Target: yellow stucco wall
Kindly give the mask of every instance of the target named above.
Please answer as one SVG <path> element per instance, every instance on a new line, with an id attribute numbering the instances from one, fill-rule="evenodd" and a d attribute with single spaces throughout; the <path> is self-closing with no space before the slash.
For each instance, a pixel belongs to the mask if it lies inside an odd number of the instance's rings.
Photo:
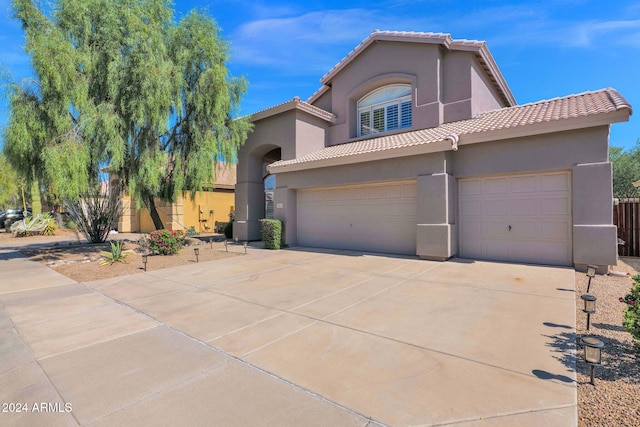
<path id="1" fill-rule="evenodd" d="M 198 233 L 210 233 L 214 231 L 215 222 L 227 222 L 229 218 L 229 213 L 234 207 L 234 190 L 215 189 L 217 190 L 196 192 L 194 199 L 189 192 L 172 204 L 166 203 L 156 200 L 156 205 L 160 216 L 166 228 L 177 230 L 185 230 L 193 226 Z M 140 232 L 147 233 L 156 229 L 147 209 L 143 207 L 136 209 L 136 203 L 127 196 L 123 196 L 123 214 L 119 222 L 119 232 Z"/>
<path id="2" fill-rule="evenodd" d="M 186 230 L 193 225 L 199 233 L 209 233 L 214 231 L 215 222 L 227 222 L 229 219 L 229 212 L 233 210 L 234 200 L 234 192 L 231 190 L 216 190 L 208 192 L 197 192 L 192 200 L 190 193 L 188 193 L 177 202 L 182 204 L 183 218 Z"/>

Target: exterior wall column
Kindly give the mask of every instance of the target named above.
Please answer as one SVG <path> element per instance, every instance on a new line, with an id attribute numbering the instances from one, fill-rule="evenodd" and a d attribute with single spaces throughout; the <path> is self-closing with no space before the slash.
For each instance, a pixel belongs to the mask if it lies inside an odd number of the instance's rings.
<path id="1" fill-rule="evenodd" d="M 617 227 L 613 225 L 613 200 L 612 177 L 612 165 L 608 162 L 580 164 L 573 167 L 573 258 L 576 267 L 581 268 L 588 264 L 594 264 L 602 267 L 617 264 Z"/>
<path id="2" fill-rule="evenodd" d="M 240 241 L 252 241 L 261 240 L 260 219 L 264 218 L 264 186 L 262 182 L 245 182 L 236 184 L 236 202 L 235 211 L 236 219 L 233 228 L 233 236 Z"/>
<path id="3" fill-rule="evenodd" d="M 274 215 L 275 219 L 279 219 L 283 222 L 284 240 L 285 245 L 294 246 L 297 244 L 297 191 L 284 187 L 275 189 L 275 200 Z"/>
<path id="4" fill-rule="evenodd" d="M 440 260 L 442 261 L 448 259 L 457 253 L 457 229 L 455 224 L 456 182 L 454 177 L 446 172 L 431 175 L 419 176 L 417 180 L 417 245 L 416 252 L 419 257 L 425 259 Z"/>
<path id="5" fill-rule="evenodd" d="M 139 213 L 139 209 L 136 208 L 136 202 L 129 196 L 122 195 L 122 215 L 119 220 L 118 225 L 118 232 L 140 232 Z"/>

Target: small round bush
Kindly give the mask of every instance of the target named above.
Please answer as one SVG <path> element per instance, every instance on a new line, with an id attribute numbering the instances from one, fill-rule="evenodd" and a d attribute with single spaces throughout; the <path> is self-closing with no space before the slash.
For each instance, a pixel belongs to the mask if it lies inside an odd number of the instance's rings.
<path id="1" fill-rule="evenodd" d="M 181 230 L 170 230 L 164 229 L 151 232 L 148 238 L 149 248 L 156 253 L 163 255 L 170 255 L 175 254 L 185 245 L 185 233 Z"/>
<path id="2" fill-rule="evenodd" d="M 225 238 L 230 239 L 234 238 L 233 237 L 233 221 L 229 221 L 224 227 L 223 232 L 225 236 Z"/>

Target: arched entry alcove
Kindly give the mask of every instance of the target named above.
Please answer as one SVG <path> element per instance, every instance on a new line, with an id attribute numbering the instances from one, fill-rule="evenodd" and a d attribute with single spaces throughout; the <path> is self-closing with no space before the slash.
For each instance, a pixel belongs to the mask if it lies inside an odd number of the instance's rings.
<path id="1" fill-rule="evenodd" d="M 282 148 L 275 144 L 262 144 L 254 148 L 239 159 L 238 168 L 238 182 L 236 186 L 236 222 L 234 226 L 234 236 L 241 240 L 261 240 L 259 219 L 269 217 L 274 218 L 274 194 L 276 186 L 276 177 L 268 173 L 267 166 L 282 159 Z"/>

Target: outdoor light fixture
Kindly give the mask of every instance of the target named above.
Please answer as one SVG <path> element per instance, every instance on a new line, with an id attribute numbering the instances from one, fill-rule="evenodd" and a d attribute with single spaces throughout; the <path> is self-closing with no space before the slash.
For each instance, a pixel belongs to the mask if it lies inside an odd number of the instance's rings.
<path id="1" fill-rule="evenodd" d="M 209 240 L 210 246 L 211 251 L 213 248 L 213 243 L 214 239 L 212 238 L 210 238 Z"/>
<path id="2" fill-rule="evenodd" d="M 228 252 L 228 240 L 225 240 L 224 243 L 226 252 Z"/>
<path id="3" fill-rule="evenodd" d="M 582 294 L 581 298 L 584 302 L 584 306 L 583 310 L 587 315 L 587 330 L 591 329 L 590 328 L 590 315 L 595 312 L 595 306 L 597 298 L 595 296 L 587 294 Z"/>
<path id="4" fill-rule="evenodd" d="M 243 245 L 244 246 L 245 256 L 247 253 L 248 242 L 245 241 Z"/>
<path id="5" fill-rule="evenodd" d="M 142 254 L 142 261 L 144 266 L 144 270 L 146 273 L 147 269 L 148 254 Z"/>
<path id="6" fill-rule="evenodd" d="M 595 386 L 594 379 L 594 367 L 601 364 L 601 351 L 604 346 L 603 342 L 593 337 L 585 337 L 580 340 L 584 347 L 584 359 L 586 363 L 590 365 L 590 383 Z"/>
<path id="7" fill-rule="evenodd" d="M 587 274 L 586 274 L 589 278 L 587 293 L 589 292 L 592 278 L 594 278 L 598 267 L 594 265 L 587 265 Z"/>
<path id="8" fill-rule="evenodd" d="M 196 261 L 198 264 L 199 260 L 199 248 L 195 247 L 197 248 L 194 248 L 194 253 L 196 257 Z"/>

